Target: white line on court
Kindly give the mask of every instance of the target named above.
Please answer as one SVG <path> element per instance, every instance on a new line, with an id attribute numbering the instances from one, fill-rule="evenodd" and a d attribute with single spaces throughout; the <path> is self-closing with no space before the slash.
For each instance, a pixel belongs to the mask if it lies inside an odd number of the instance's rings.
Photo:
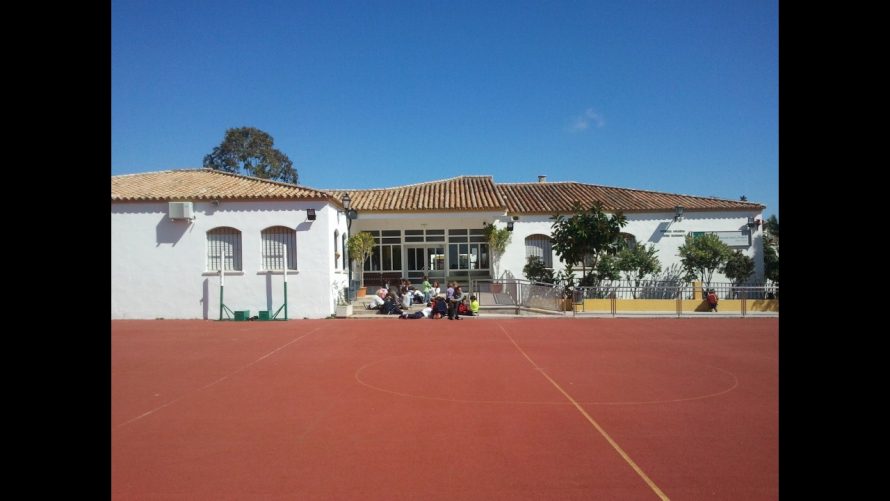
<path id="1" fill-rule="evenodd" d="M 120 428 L 152 414 L 181 400 L 197 392 L 207 389 L 250 367 L 269 357 L 293 343 L 319 330 L 321 327 L 316 328 L 292 340 L 264 355 L 252 362 L 218 379 L 195 390 L 193 390 L 177 398 L 159 406 L 127 421 L 114 427 Z"/>
<path id="2" fill-rule="evenodd" d="M 562 393 L 605 439 L 660 498 L 664 500 L 669 501 L 667 496 L 643 471 L 630 457 L 605 431 L 583 408 L 579 403 L 548 375 L 544 369 L 538 366 L 520 346 L 515 341 L 499 322 L 498 326 L 516 348 L 529 362 L 535 369 L 539 372 L 558 390 Z"/>

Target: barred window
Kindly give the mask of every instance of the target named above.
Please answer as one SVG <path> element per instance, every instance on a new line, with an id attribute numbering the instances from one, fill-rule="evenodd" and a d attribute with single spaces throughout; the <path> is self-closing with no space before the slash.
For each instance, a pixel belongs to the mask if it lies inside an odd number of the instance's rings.
<path id="1" fill-rule="evenodd" d="M 348 235 L 344 234 L 340 236 L 342 241 L 341 247 L 342 269 L 347 269 L 347 236 Z"/>
<path id="2" fill-rule="evenodd" d="M 284 251 L 286 245 L 287 253 L 287 264 L 288 270 L 296 270 L 296 234 L 295 230 L 282 226 L 274 226 L 261 231 L 263 268 L 265 270 L 284 270 Z"/>
<path id="3" fill-rule="evenodd" d="M 552 268 L 552 249 L 551 240 L 548 236 L 540 234 L 529 235 L 525 240 L 526 252 L 526 257 L 536 256 L 540 258 L 546 268 Z"/>
<path id="4" fill-rule="evenodd" d="M 217 271 L 221 269 L 228 271 L 242 271 L 242 239 L 241 232 L 235 228 L 227 227 L 219 227 L 210 230 L 206 233 L 207 239 L 207 271 Z"/>
<path id="5" fill-rule="evenodd" d="M 339 231 L 335 229 L 334 234 L 333 242 L 334 252 L 334 260 L 335 270 L 339 268 L 339 260 L 340 254 L 338 251 L 337 247 L 339 243 Z"/>

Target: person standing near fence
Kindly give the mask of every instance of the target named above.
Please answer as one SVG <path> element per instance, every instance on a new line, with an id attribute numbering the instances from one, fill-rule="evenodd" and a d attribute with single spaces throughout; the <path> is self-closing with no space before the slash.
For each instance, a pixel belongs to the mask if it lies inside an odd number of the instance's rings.
<path id="1" fill-rule="evenodd" d="M 713 289 L 709 289 L 707 295 L 707 301 L 710 307 L 710 311 L 717 312 L 718 298 L 716 293 Z"/>

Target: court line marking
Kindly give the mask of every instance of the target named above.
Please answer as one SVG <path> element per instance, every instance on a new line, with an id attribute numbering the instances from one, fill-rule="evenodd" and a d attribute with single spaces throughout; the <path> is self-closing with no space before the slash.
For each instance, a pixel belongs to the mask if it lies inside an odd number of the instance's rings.
<path id="1" fill-rule="evenodd" d="M 220 378 L 199 388 L 188 392 L 177 398 L 148 411 L 127 421 L 115 426 L 115 429 L 118 429 L 150 415 L 179 401 L 193 394 L 204 390 L 213 386 L 258 363 L 299 340 L 321 329 L 321 326 L 316 328 L 292 340 L 251 362 Z"/>
<path id="2" fill-rule="evenodd" d="M 620 455 L 655 493 L 663 500 L 669 501 L 668 497 L 609 435 L 584 409 L 578 402 L 547 374 L 545 370 L 537 365 L 531 358 L 516 342 L 503 327 L 499 322 L 498 326 L 504 334 L 524 357 L 528 360 L 530 364 L 546 378 L 559 392 L 563 394 Z"/>
<path id="3" fill-rule="evenodd" d="M 372 361 L 358 368 L 354 374 L 354 378 L 359 384 L 374 390 L 402 397 L 409 398 L 457 403 L 482 404 L 510 404 L 533 405 L 570 405 L 570 402 L 562 401 L 536 401 L 514 400 L 490 400 L 470 399 L 450 398 L 402 392 L 372 384 L 366 381 L 361 377 L 365 370 L 372 366 L 400 357 L 404 358 L 416 356 L 415 354 L 396 355 Z M 723 372 L 733 378 L 733 384 L 728 388 L 717 392 L 704 395 L 673 399 L 641 401 L 624 401 L 614 402 L 592 401 L 579 401 L 580 404 L 617 406 L 622 405 L 645 405 L 675 403 L 692 401 L 715 397 L 728 393 L 738 387 L 739 381 L 735 374 L 727 370 L 706 364 L 701 365 L 705 367 Z"/>

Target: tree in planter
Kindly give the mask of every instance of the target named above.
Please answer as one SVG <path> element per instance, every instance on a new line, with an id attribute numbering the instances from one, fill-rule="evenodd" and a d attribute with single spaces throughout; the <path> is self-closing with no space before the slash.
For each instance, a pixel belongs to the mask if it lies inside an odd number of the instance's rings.
<path id="1" fill-rule="evenodd" d="M 616 266 L 624 275 L 625 279 L 634 283 L 633 294 L 633 298 L 637 299 L 637 291 L 643 278 L 647 275 L 652 274 L 656 274 L 661 272 L 661 263 L 656 255 L 657 251 L 653 243 L 649 247 L 642 245 L 638 245 L 632 249 L 626 247 L 619 252 Z"/>
<path id="2" fill-rule="evenodd" d="M 573 214 L 569 216 L 557 215 L 553 217 L 552 234 L 553 249 L 563 263 L 574 265 L 580 262 L 582 269 L 582 277 L 586 277 L 588 267 L 594 270 L 598 269 L 598 260 L 605 255 L 613 255 L 617 253 L 623 242 L 621 235 L 621 230 L 627 223 L 625 216 L 620 211 L 610 216 L 606 215 L 600 202 L 594 202 L 589 210 L 584 210 L 579 202 L 574 202 L 573 207 Z"/>
<path id="3" fill-rule="evenodd" d="M 498 267 L 500 259 L 511 240 L 512 234 L 507 228 L 498 229 L 494 224 L 486 224 L 484 227 L 485 235 L 489 246 L 489 250 L 491 258 L 491 264 L 495 274 L 491 277 L 495 279 L 499 278 Z"/>
<path id="4" fill-rule="evenodd" d="M 353 261 L 358 260 L 362 263 L 362 270 L 360 276 L 360 288 L 364 288 L 364 262 L 373 254 L 373 250 L 376 245 L 373 235 L 367 232 L 361 232 L 352 236 L 348 239 L 347 246 L 349 255 Z"/>
<path id="5" fill-rule="evenodd" d="M 731 249 L 713 233 L 708 233 L 695 237 L 687 235 L 684 244 L 679 247 L 679 254 L 682 263 L 688 274 L 700 278 L 704 284 L 705 289 L 709 289 L 713 273 L 725 263 L 731 253 Z"/>
<path id="6" fill-rule="evenodd" d="M 549 283 L 552 284 L 556 282 L 551 269 L 546 268 L 545 264 L 539 256 L 529 256 L 527 259 L 527 263 L 523 268 L 523 273 L 527 279 L 533 282 Z"/>
<path id="7" fill-rule="evenodd" d="M 753 258 L 746 256 L 740 250 L 736 250 L 730 253 L 726 261 L 720 270 L 724 275 L 732 281 L 735 286 L 740 286 L 755 272 L 755 264 Z"/>

